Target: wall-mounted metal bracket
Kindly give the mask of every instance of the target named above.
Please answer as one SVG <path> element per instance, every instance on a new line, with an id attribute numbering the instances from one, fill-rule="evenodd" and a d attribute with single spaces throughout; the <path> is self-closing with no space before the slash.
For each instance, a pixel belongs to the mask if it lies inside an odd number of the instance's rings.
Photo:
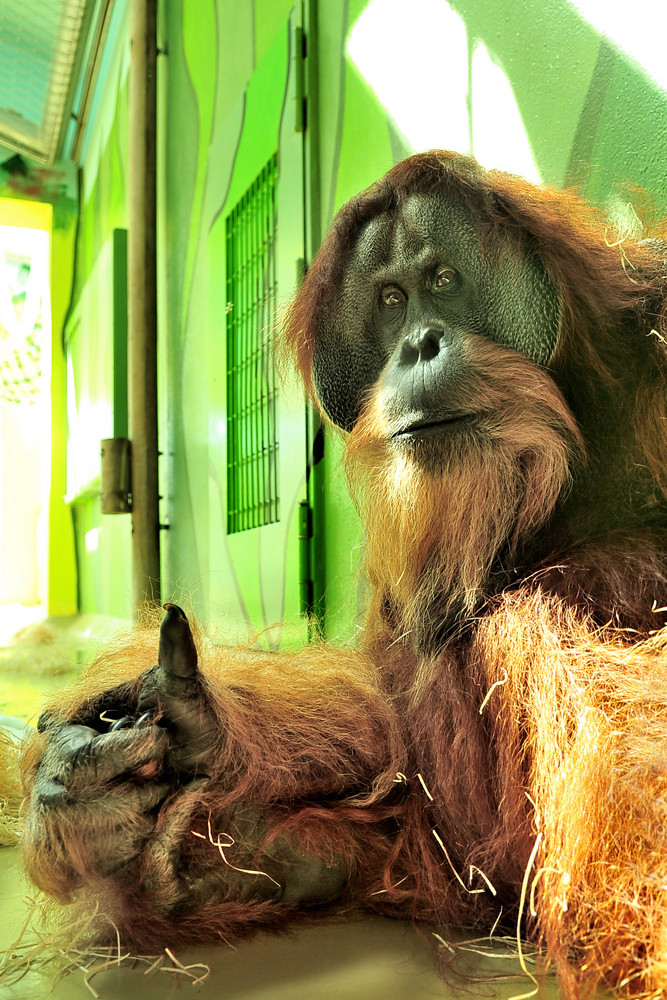
<path id="1" fill-rule="evenodd" d="M 131 442 L 125 437 L 115 437 L 101 440 L 101 511 L 105 514 L 129 513 L 132 509 L 131 450 Z"/>

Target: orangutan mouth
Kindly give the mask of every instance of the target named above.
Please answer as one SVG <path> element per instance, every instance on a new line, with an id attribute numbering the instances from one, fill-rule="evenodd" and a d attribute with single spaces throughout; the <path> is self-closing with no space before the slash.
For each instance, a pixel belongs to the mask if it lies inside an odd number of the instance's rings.
<path id="1" fill-rule="evenodd" d="M 466 413 L 460 413 L 435 418 L 418 420 L 392 434 L 392 439 L 397 441 L 416 440 L 445 432 L 453 426 L 464 426 L 470 424 L 474 418 L 474 414 Z"/>

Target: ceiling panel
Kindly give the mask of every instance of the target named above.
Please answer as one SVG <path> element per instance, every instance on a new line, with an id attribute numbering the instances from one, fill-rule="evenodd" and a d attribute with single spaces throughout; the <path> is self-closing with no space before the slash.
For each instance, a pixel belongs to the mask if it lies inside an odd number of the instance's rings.
<path id="1" fill-rule="evenodd" d="M 64 132 L 70 112 L 74 85 L 92 6 L 90 0 L 0 0 L 0 142 L 44 163 L 52 163 L 59 154 Z"/>

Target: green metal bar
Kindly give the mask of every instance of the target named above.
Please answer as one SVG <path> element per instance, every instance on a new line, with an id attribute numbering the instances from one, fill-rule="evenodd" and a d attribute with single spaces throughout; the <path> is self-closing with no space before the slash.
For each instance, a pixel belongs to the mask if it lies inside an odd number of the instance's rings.
<path id="1" fill-rule="evenodd" d="M 113 397 L 113 436 L 117 438 L 127 438 L 129 434 L 128 405 L 128 292 L 127 269 L 127 229 L 114 229 L 112 238 L 113 258 Z"/>

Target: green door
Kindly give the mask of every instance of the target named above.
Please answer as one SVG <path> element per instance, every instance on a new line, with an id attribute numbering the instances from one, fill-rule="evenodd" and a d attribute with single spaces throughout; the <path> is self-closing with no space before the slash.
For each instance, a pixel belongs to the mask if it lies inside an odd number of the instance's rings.
<path id="1" fill-rule="evenodd" d="M 218 434 L 211 437 L 210 459 L 211 571 L 208 600 L 235 640 L 241 633 L 257 635 L 271 648 L 304 640 L 307 630 L 300 606 L 299 535 L 306 489 L 306 424 L 303 394 L 298 386 L 281 386 L 274 364 L 273 347 L 280 316 L 295 291 L 304 251 L 303 134 L 301 91 L 301 7 L 299 3 L 252 76 L 242 104 L 235 116 L 237 142 L 227 196 L 209 237 L 217 244 L 216 260 L 224 259 L 224 275 L 215 276 L 225 283 L 224 331 L 219 321 L 212 330 L 217 340 L 215 355 L 224 354 L 224 377 L 216 377 L 212 411 Z M 233 122 L 226 133 L 233 135 Z"/>

